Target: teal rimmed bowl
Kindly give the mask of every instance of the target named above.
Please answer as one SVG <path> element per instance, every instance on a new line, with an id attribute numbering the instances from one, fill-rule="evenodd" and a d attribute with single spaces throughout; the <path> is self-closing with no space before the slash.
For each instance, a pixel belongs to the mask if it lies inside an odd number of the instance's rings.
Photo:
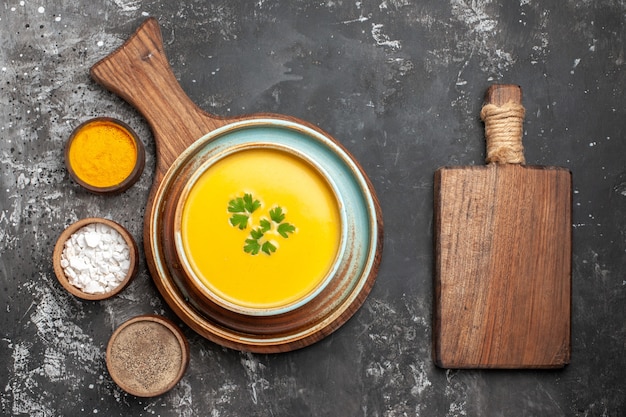
<path id="1" fill-rule="evenodd" d="M 326 169 L 295 147 L 277 139 L 278 135 L 260 140 L 268 131 L 258 128 L 249 128 L 223 138 L 224 147 L 215 142 L 202 157 L 204 161 L 190 177 L 178 198 L 175 216 L 175 233 L 174 238 L 178 259 L 191 283 L 202 296 L 231 311 L 250 316 L 271 316 L 284 314 L 304 306 L 320 294 L 336 275 L 345 256 L 350 224 L 346 210 L 345 195 Z M 233 207 L 231 212 L 226 210 L 226 201 L 234 201 L 243 194 L 243 190 L 249 190 L 248 196 L 258 203 L 251 214 L 243 207 Z M 295 211 L 276 204 L 282 197 L 296 204 Z M 275 223 L 269 213 L 278 206 L 284 218 L 277 217 Z M 269 208 L 263 196 L 269 192 L 274 198 Z M 245 219 L 245 225 L 230 224 L 238 216 Z M 281 224 L 293 228 L 289 233 L 277 231 Z M 294 225 L 284 219 L 290 220 L 299 213 Z M 287 129 L 280 134 L 292 134 Z M 231 239 L 220 239 L 221 234 Z M 264 222 L 267 231 L 258 222 Z"/>
<path id="2" fill-rule="evenodd" d="M 344 323 L 359 307 L 373 284 L 379 259 L 382 236 L 378 205 L 366 178 L 349 154 L 334 142 L 316 130 L 291 121 L 267 118 L 239 121 L 214 130 L 197 141 L 184 151 L 168 171 L 156 192 L 148 229 L 157 275 L 153 276 L 165 297 L 187 324 L 199 333 L 224 345 L 244 350 L 261 351 L 286 350 L 312 343 Z M 340 211 L 340 241 L 332 264 L 324 278 L 308 293 L 292 302 L 271 308 L 252 308 L 227 300 L 202 282 L 195 273 L 185 253 L 181 231 L 182 208 L 191 190 L 202 174 L 218 161 L 235 153 L 258 148 L 279 150 L 297 158 L 320 174 L 329 185 Z"/>

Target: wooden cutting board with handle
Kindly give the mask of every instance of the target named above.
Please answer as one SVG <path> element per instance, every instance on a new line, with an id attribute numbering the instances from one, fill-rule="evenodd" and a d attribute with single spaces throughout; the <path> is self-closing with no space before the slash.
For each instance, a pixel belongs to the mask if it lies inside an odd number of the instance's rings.
<path id="1" fill-rule="evenodd" d="M 230 348 L 261 353 L 275 353 L 298 349 L 320 340 L 339 328 L 358 310 L 373 287 L 382 255 L 383 241 L 383 223 L 382 212 L 372 185 L 362 167 L 338 141 L 313 124 L 288 115 L 260 113 L 230 117 L 222 117 L 205 112 L 192 101 L 179 84 L 166 57 L 161 31 L 155 18 L 147 18 L 119 48 L 93 65 L 89 71 L 93 79 L 128 102 L 142 114 L 151 127 L 155 144 L 156 165 L 153 184 L 147 201 L 143 239 L 146 261 L 152 278 L 165 301 L 182 320 L 200 335 Z M 175 236 L 180 230 L 180 219 L 175 219 L 187 186 L 194 181 L 194 177 L 219 151 L 221 156 L 254 147 L 273 149 L 274 142 L 277 149 L 283 149 L 318 169 L 316 159 L 321 154 L 325 159 L 324 172 L 334 173 L 332 186 L 337 199 L 347 213 L 341 217 L 346 229 L 344 240 L 330 279 L 312 297 L 297 308 L 286 309 L 280 314 L 250 314 L 223 306 L 209 298 L 182 264 Z M 286 136 L 290 138 L 286 145 L 274 139 Z M 256 129 L 257 138 L 250 139 Z"/>
<path id="2" fill-rule="evenodd" d="M 571 275 L 571 232 L 572 182 L 570 170 L 562 168 L 525 165 L 522 142 L 524 109 L 521 104 L 521 88 L 513 85 L 494 85 L 489 88 L 481 115 L 484 121 L 487 146 L 487 166 L 445 167 L 436 171 L 434 181 L 434 230 L 435 252 L 434 319 L 434 358 L 437 365 L 444 368 L 559 368 L 570 362 Z"/>

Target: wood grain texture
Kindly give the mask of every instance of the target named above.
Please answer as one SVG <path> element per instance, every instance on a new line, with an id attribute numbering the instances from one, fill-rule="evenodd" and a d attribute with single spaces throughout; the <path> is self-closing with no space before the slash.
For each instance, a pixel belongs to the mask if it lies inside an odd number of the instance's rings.
<path id="1" fill-rule="evenodd" d="M 521 103 L 522 101 L 522 92 L 520 87 L 516 85 L 504 84 L 496 84 L 489 87 L 485 94 L 485 103 L 491 103 L 497 105 L 502 105 L 508 102 Z"/>
<path id="2" fill-rule="evenodd" d="M 175 78 L 163 49 L 162 37 L 158 22 L 153 18 L 148 18 L 122 46 L 105 58 L 91 67 L 90 72 L 93 79 L 124 99 L 138 110 L 148 121 L 154 136 L 157 148 L 157 164 L 155 184 L 157 184 L 170 166 L 183 151 L 196 140 L 213 130 L 228 123 L 229 120 L 208 114 L 192 102 Z"/>
<path id="3" fill-rule="evenodd" d="M 490 165 L 485 167 L 445 168 L 437 171 L 435 179 L 436 276 L 435 285 L 435 355 L 437 365 L 448 368 L 543 368 L 560 367 L 569 362 L 570 350 L 571 230 L 571 174 L 568 170 L 512 165 Z"/>
<path id="4" fill-rule="evenodd" d="M 437 365 L 446 368 L 553 368 L 565 366 L 570 360 L 571 272 L 571 212 L 572 200 L 570 171 L 563 168 L 553 168 L 504 163 L 492 163 L 486 166 L 442 168 L 436 171 L 434 181 L 434 222 L 435 258 L 433 354 Z M 486 100 L 497 104 L 521 100 L 521 92 L 516 93 L 517 86 L 506 89 L 490 89 Z"/>

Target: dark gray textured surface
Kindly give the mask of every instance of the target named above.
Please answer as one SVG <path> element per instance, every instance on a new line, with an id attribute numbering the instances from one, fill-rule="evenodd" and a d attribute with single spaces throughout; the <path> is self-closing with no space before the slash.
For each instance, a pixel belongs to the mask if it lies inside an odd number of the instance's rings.
<path id="1" fill-rule="evenodd" d="M 385 0 L 371 1 L 152 1 L 6 0 L 0 7 L 0 329 L 0 403 L 3 415 L 66 416 L 93 414 L 112 416 L 144 415 L 177 416 L 621 416 L 626 414 L 626 137 L 625 73 L 626 7 L 622 1 L 434 1 Z M 362 164 L 375 185 L 385 216 L 385 248 L 378 280 L 363 308 L 336 333 L 309 348 L 281 355 L 257 355 L 226 350 L 185 330 L 191 345 L 191 366 L 180 384 L 163 397 L 142 400 L 125 394 L 110 380 L 104 364 L 104 348 L 113 329 L 130 317 L 148 312 L 172 316 L 151 282 L 144 262 L 137 278 L 119 297 L 103 302 L 81 302 L 65 292 L 55 280 L 50 259 L 55 239 L 67 224 L 87 216 L 109 217 L 125 225 L 141 243 L 142 217 L 154 167 L 154 147 L 148 126 L 132 108 L 94 83 L 87 74 L 90 66 L 122 43 L 148 15 L 161 21 L 167 56 L 186 93 L 205 110 L 220 116 L 265 111 L 294 115 L 322 127 L 346 146 Z M 574 177 L 572 363 L 562 371 L 447 371 L 435 368 L 431 360 L 432 234 L 432 175 L 438 166 L 483 164 L 484 150 L 482 127 L 478 115 L 484 92 L 492 81 L 521 84 L 527 111 L 525 143 L 528 163 L 570 167 Z M 137 130 L 147 147 L 147 167 L 139 183 L 118 197 L 91 196 L 68 179 L 61 152 L 73 127 L 93 116 L 117 116 Z"/>

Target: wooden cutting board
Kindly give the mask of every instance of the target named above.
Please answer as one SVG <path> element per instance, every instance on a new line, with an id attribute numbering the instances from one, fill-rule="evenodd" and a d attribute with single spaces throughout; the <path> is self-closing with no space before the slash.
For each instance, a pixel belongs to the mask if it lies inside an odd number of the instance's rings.
<path id="1" fill-rule="evenodd" d="M 559 368 L 570 362 L 571 273 L 571 173 L 568 169 L 525 165 L 521 140 L 524 110 L 521 104 L 521 88 L 511 85 L 493 85 L 488 91 L 481 116 L 485 122 L 487 146 L 487 166 L 445 167 L 436 171 L 434 181 L 434 229 L 435 251 L 434 314 L 434 358 L 437 365 L 446 368 Z"/>
<path id="2" fill-rule="evenodd" d="M 342 326 L 362 305 L 373 286 L 381 260 L 383 244 L 383 223 L 382 212 L 372 185 L 362 167 L 339 142 L 315 125 L 292 116 L 267 113 L 223 117 L 207 113 L 196 105 L 178 83 L 166 56 L 159 24 L 154 18 L 147 18 L 119 48 L 92 66 L 89 72 L 94 80 L 124 99 L 142 114 L 151 127 L 155 144 L 156 167 L 144 219 L 143 243 L 147 265 L 158 290 L 177 316 L 199 334 L 226 347 L 260 353 L 275 353 L 298 349 L 320 340 Z M 316 154 L 325 156 L 324 176 L 331 173 L 339 204 L 349 213 L 343 216 L 347 231 L 333 276 L 315 296 L 299 307 L 277 314 L 245 314 L 214 302 L 197 286 L 182 265 L 176 244 L 176 234 L 180 225 L 176 215 L 185 188 L 207 160 L 214 141 L 218 142 L 223 156 L 251 145 L 270 148 L 282 132 L 293 140 L 282 147 L 316 167 Z M 239 133 L 265 129 L 258 139 L 243 140 Z"/>

